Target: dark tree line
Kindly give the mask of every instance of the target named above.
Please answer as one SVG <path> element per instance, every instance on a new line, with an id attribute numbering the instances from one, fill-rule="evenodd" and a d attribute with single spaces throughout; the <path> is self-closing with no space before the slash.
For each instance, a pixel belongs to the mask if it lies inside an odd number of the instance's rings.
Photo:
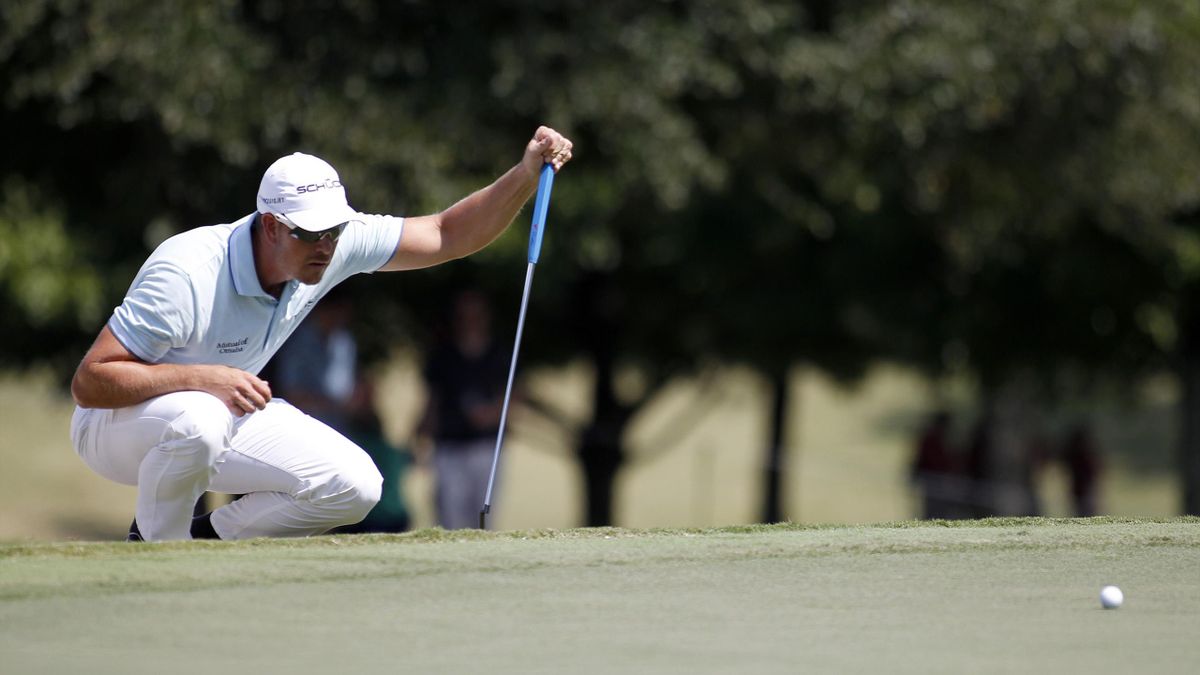
<path id="1" fill-rule="evenodd" d="M 260 170 L 277 155 L 303 148 L 338 165 L 358 209 L 401 214 L 439 209 L 516 161 L 520 144 L 539 122 L 561 128 L 576 140 L 577 159 L 559 183 L 524 352 L 529 364 L 584 359 L 595 373 L 591 418 L 569 421 L 546 400 L 535 406 L 570 433 L 586 479 L 588 524 L 611 522 L 613 481 L 630 456 L 624 433 L 646 403 L 671 379 L 727 362 L 750 364 L 773 384 L 775 453 L 782 449 L 789 372 L 804 363 L 851 383 L 877 360 L 900 361 L 931 373 L 968 372 L 989 392 L 1021 373 L 1035 372 L 1048 389 L 1127 381 L 1169 367 L 1184 387 L 1184 510 L 1200 513 L 1200 353 L 1199 104 L 1200 11 L 1187 2 L 1030 0 L 953 4 L 916 0 L 860 2 L 494 2 L 451 11 L 434 2 L 7 2 L 0 15 L 0 309 L 8 319 L 0 357 L 8 367 L 48 361 L 68 372 L 153 245 L 180 229 L 233 219 L 251 210 Z M 524 225 L 469 262 L 360 285 L 359 298 L 374 309 L 374 352 L 399 339 L 416 339 L 452 286 L 468 276 L 493 289 L 501 306 L 516 305 Z M 764 519 L 784 518 L 776 453 L 766 463 Z M 630 368 L 640 373 L 642 387 L 616 386 Z"/>

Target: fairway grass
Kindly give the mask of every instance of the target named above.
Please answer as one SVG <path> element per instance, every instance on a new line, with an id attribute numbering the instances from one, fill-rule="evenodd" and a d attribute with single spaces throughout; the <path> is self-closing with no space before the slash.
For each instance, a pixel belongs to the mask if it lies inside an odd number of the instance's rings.
<path id="1" fill-rule="evenodd" d="M 860 527 L 758 526 L 702 530 L 592 529 L 490 533 L 425 530 L 405 535 L 369 535 L 233 542 L 20 544 L 0 546 L 0 655 L 5 673 L 418 672 L 705 672 L 945 672 L 1198 672 L 1200 663 L 1200 519 L 1102 520 L 1005 519 L 962 523 L 904 523 Z M 1108 582 L 1122 587 L 1127 603 L 1118 611 L 1100 610 L 1097 593 Z"/>

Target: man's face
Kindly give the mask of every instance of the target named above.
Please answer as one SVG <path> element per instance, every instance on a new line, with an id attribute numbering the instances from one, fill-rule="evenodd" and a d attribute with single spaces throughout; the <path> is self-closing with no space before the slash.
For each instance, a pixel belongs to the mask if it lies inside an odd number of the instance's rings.
<path id="1" fill-rule="evenodd" d="M 305 284 L 312 285 L 320 282 L 330 263 L 337 245 L 336 236 L 339 236 L 344 224 L 321 233 L 309 233 L 299 230 L 293 230 L 279 220 L 273 218 L 277 231 L 279 262 L 282 271 L 290 278 L 296 279 Z M 308 239 L 317 239 L 314 241 L 305 241 L 295 235 Z"/>

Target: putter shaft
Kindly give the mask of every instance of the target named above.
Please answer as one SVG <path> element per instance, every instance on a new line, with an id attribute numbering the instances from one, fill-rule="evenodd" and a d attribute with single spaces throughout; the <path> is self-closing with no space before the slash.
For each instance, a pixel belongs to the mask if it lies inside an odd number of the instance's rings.
<path id="1" fill-rule="evenodd" d="M 535 266 L 535 262 L 529 262 L 527 268 L 510 368 L 508 375 L 502 409 L 488 485 L 483 507 L 480 513 L 480 529 L 486 529 L 486 516 L 490 510 L 493 489 L 500 453 L 502 448 L 511 397 L 528 302 Z"/>

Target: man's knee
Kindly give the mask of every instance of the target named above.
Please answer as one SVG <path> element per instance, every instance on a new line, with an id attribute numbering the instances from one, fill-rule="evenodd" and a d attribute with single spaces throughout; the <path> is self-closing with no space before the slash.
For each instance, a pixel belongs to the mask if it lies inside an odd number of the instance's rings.
<path id="1" fill-rule="evenodd" d="M 355 479 L 349 509 L 349 514 L 353 519 L 346 524 L 359 522 L 368 515 L 373 508 L 378 504 L 382 496 L 382 476 L 376 467 L 372 466 L 368 469 L 359 471 Z"/>
<path id="2" fill-rule="evenodd" d="M 232 422 L 230 414 L 222 402 L 215 397 L 197 392 L 195 396 L 189 397 L 188 404 L 169 422 L 157 449 L 193 463 L 197 467 L 212 467 L 219 456 L 228 449 L 232 434 Z"/>
<path id="3" fill-rule="evenodd" d="M 382 498 L 382 477 L 375 465 L 341 472 L 337 477 L 316 494 L 313 501 L 329 519 L 331 527 L 356 523 L 364 519 Z"/>

